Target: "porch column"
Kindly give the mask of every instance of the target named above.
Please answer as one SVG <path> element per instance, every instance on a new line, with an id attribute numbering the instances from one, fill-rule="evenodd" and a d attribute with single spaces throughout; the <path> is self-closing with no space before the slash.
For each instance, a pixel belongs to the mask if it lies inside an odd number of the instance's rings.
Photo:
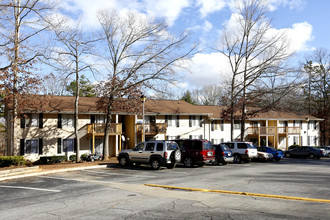
<path id="1" fill-rule="evenodd" d="M 92 154 L 95 154 L 95 133 L 94 135 L 95 129 L 95 124 L 92 124 Z"/>
<path id="2" fill-rule="evenodd" d="M 122 139 L 120 137 L 118 141 L 118 139 L 118 137 L 120 135 L 115 135 L 115 155 L 118 156 L 119 148 L 118 142 L 120 140 Z M 115 129 L 117 125 L 119 120 L 117 119 L 119 118 L 118 115 L 115 115 L 115 122 L 116 124 Z M 115 133 L 117 132 L 116 130 Z"/>
<path id="3" fill-rule="evenodd" d="M 269 133 L 268 120 L 266 120 L 266 145 L 268 148 L 268 137 Z"/>

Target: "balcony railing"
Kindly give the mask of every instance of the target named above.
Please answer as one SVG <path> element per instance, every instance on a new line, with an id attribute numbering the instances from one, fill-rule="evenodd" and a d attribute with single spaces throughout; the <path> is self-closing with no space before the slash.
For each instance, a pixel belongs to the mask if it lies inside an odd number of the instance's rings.
<path id="1" fill-rule="evenodd" d="M 276 135 L 276 131 L 276 127 L 250 127 L 248 128 L 247 129 L 247 134 L 250 135 L 259 135 L 264 136 L 269 135 L 273 136 Z M 301 128 L 299 127 L 279 127 L 277 130 L 278 130 L 278 134 L 287 134 L 292 135 L 296 134 L 297 135 L 301 133 Z"/>
<path id="2" fill-rule="evenodd" d="M 145 131 L 145 135 L 151 135 L 162 134 L 166 134 L 167 128 L 166 124 L 164 123 L 146 123 L 145 125 L 144 123 Z M 136 127 L 136 131 L 138 134 L 142 134 L 143 125 L 141 124 L 137 124 Z"/>
<path id="3" fill-rule="evenodd" d="M 87 134 L 92 135 L 104 135 L 105 125 L 107 124 L 103 123 L 94 123 L 92 124 L 88 124 L 87 127 Z M 122 132 L 122 124 L 118 123 L 111 123 L 110 126 L 110 130 L 109 135 L 120 135 Z"/>
<path id="4" fill-rule="evenodd" d="M 295 135 L 301 134 L 301 128 L 299 127 L 279 127 L 278 129 L 278 133 L 281 134 L 288 134 L 292 135 L 297 134 Z"/>

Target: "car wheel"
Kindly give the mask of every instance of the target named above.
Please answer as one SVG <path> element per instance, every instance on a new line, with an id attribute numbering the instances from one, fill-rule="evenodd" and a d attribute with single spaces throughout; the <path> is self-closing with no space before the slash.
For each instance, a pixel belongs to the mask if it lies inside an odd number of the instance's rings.
<path id="1" fill-rule="evenodd" d="M 309 157 L 311 159 L 315 159 L 315 155 L 314 154 L 310 154 Z"/>
<path id="2" fill-rule="evenodd" d="M 172 164 L 168 164 L 167 167 L 168 169 L 172 169 L 175 168 L 176 164 L 177 163 L 170 163 Z"/>
<path id="3" fill-rule="evenodd" d="M 290 158 L 291 156 L 291 154 L 290 153 L 286 153 L 285 156 L 285 157 Z"/>
<path id="4" fill-rule="evenodd" d="M 227 165 L 229 163 L 227 162 L 222 162 L 222 165 Z"/>
<path id="5" fill-rule="evenodd" d="M 244 163 L 248 163 L 252 160 L 249 159 L 246 159 L 245 158 Z"/>
<path id="6" fill-rule="evenodd" d="M 154 170 L 159 170 L 161 168 L 160 161 L 157 159 L 152 159 L 151 162 L 151 168 Z"/>
<path id="7" fill-rule="evenodd" d="M 280 161 L 281 158 L 275 158 L 275 161 Z"/>
<path id="8" fill-rule="evenodd" d="M 172 162 L 180 162 L 181 160 L 181 151 L 180 150 L 177 150 L 171 154 L 174 154 L 173 158 L 174 156 L 174 161 Z"/>
<path id="9" fill-rule="evenodd" d="M 213 161 L 213 165 L 219 165 L 220 163 L 218 158 L 215 158 L 214 163 Z"/>
<path id="10" fill-rule="evenodd" d="M 193 161 L 192 158 L 188 157 L 186 158 L 185 158 L 183 163 L 185 167 L 193 167 L 194 163 L 193 165 Z"/>
<path id="11" fill-rule="evenodd" d="M 234 163 L 239 163 L 237 164 L 241 163 L 241 156 L 239 154 L 235 154 L 237 155 L 234 155 Z"/>
<path id="12" fill-rule="evenodd" d="M 127 166 L 128 166 L 129 162 L 127 156 L 121 156 L 119 159 L 119 164 L 124 167 Z"/>

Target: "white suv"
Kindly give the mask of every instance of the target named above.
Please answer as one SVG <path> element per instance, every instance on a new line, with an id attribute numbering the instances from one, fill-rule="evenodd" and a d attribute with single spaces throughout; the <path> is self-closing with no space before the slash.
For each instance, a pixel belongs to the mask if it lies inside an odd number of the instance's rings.
<path id="1" fill-rule="evenodd" d="M 236 142 L 228 142 L 222 143 L 230 148 L 233 154 L 234 159 L 234 163 L 241 163 L 242 159 L 245 162 L 250 162 L 252 158 L 253 159 L 258 157 L 257 150 L 251 143 L 247 142 L 238 142 L 234 141 Z"/>
<path id="2" fill-rule="evenodd" d="M 127 149 L 120 152 L 117 158 L 121 166 L 127 166 L 133 163 L 137 165 L 142 164 L 150 164 L 152 169 L 159 170 L 161 166 L 165 166 L 170 169 L 174 168 L 181 159 L 181 152 L 177 143 L 173 141 L 148 141 L 146 142 L 142 142 L 140 143 L 132 149 Z"/>

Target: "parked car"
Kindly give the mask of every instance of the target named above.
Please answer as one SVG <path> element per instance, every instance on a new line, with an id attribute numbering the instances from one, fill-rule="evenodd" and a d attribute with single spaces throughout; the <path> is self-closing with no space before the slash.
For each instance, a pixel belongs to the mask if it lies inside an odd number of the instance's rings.
<path id="1" fill-rule="evenodd" d="M 323 155 L 323 151 L 311 146 L 303 146 L 301 147 L 297 147 L 292 150 L 289 150 L 285 152 L 285 157 L 307 157 L 312 159 L 317 158 L 315 159 L 320 159 Z"/>
<path id="2" fill-rule="evenodd" d="M 265 152 L 257 151 L 257 156 L 258 154 L 257 158 L 252 159 L 252 160 L 257 161 L 264 161 L 262 162 L 273 161 L 274 159 L 273 154 Z"/>
<path id="3" fill-rule="evenodd" d="M 179 146 L 179 147 L 181 151 L 181 161 L 184 165 L 186 167 L 192 167 L 196 164 L 199 166 L 203 166 L 207 163 L 213 163 L 215 160 L 215 152 L 214 150 L 211 142 L 206 140 L 188 139 L 182 139 L 178 140 L 174 140 Z"/>
<path id="4" fill-rule="evenodd" d="M 217 144 L 213 145 L 215 152 L 215 160 L 213 164 L 218 165 L 221 163 L 223 165 L 225 165 L 229 163 L 230 161 L 232 164 L 233 160 L 233 154 L 229 147 L 223 144 Z"/>
<path id="5" fill-rule="evenodd" d="M 121 166 L 127 166 L 133 163 L 137 165 L 142 164 L 150 164 L 152 169 L 159 170 L 161 166 L 165 166 L 170 169 L 174 168 L 181 159 L 181 152 L 177 143 L 173 141 L 148 141 L 146 142 L 142 142 L 140 143 L 132 149 L 126 149 L 120 152 L 117 158 Z"/>
<path id="6" fill-rule="evenodd" d="M 253 159 L 258 157 L 257 153 L 257 149 L 250 143 L 248 142 L 224 142 L 226 143 L 222 143 L 230 148 L 233 154 L 234 159 L 234 163 L 241 163 L 241 161 L 248 162 L 250 162 L 252 158 Z"/>
<path id="7" fill-rule="evenodd" d="M 321 147 L 316 147 L 319 149 L 323 151 L 323 156 L 328 157 L 330 157 L 330 146 L 319 146 Z"/>
<path id="8" fill-rule="evenodd" d="M 284 152 L 281 150 L 276 149 L 272 147 L 267 147 L 263 146 L 261 147 L 257 147 L 257 150 L 261 152 L 265 152 L 270 153 L 274 156 L 273 157 L 276 161 L 280 161 L 280 159 L 284 158 Z"/>

